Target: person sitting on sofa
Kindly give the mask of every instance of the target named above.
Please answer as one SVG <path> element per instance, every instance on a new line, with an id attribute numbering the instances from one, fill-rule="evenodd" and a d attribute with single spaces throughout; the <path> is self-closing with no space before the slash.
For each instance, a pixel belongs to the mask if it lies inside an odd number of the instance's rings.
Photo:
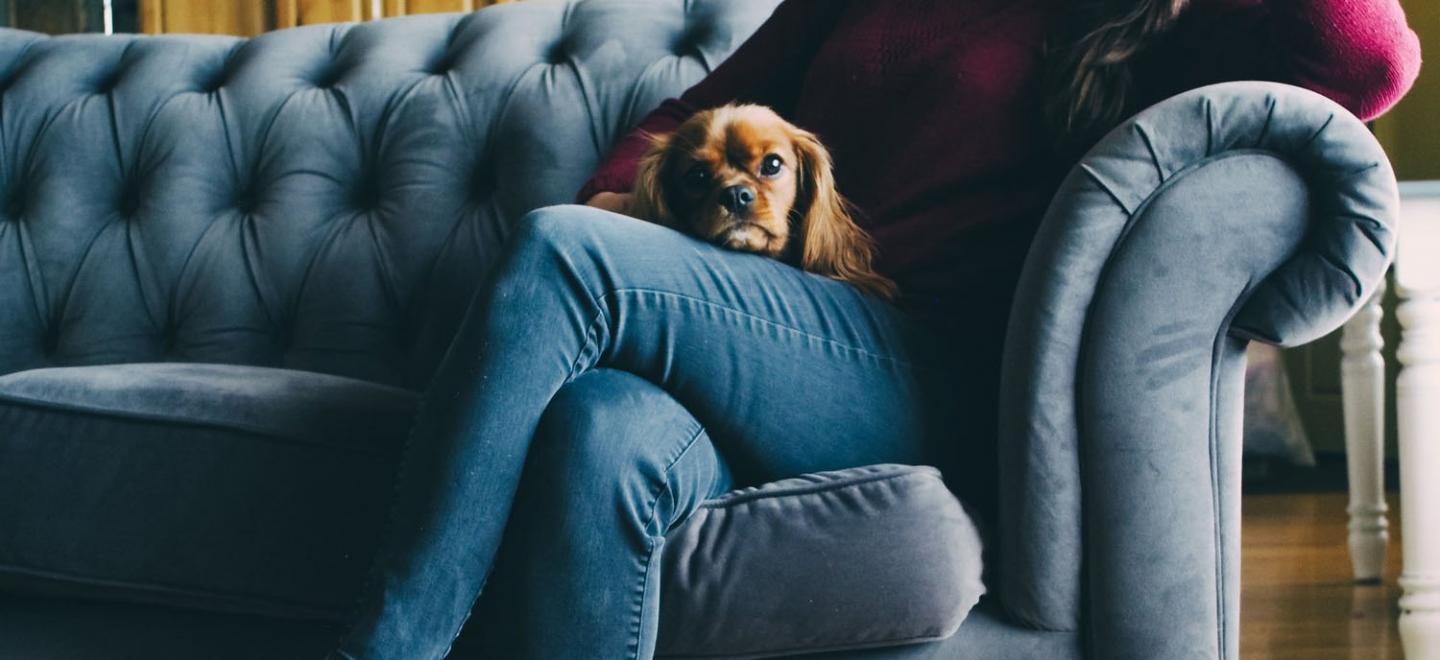
<path id="1" fill-rule="evenodd" d="M 1249 78 L 1285 82 L 1320 92 L 1366 120 L 1384 112 L 1406 92 L 1418 72 L 1419 47 L 1397 0 L 895 0 L 888 2 L 787 0 L 735 54 L 678 99 L 667 100 L 619 143 L 578 197 L 589 205 L 542 208 L 523 220 L 490 282 L 475 299 L 414 425 L 385 544 L 336 657 L 430 659 L 444 656 L 488 581 L 504 616 L 475 618 L 496 658 L 647 658 L 653 654 L 659 592 L 654 586 L 654 540 L 705 500 L 734 487 L 810 472 L 884 462 L 941 465 L 953 490 L 984 519 L 991 508 L 1000 349 L 1013 291 L 1032 235 L 1063 173 L 1107 130 L 1148 104 L 1204 84 Z M 824 139 L 834 156 L 839 189 L 858 207 L 860 223 L 877 240 L 880 271 L 900 285 L 901 298 L 893 305 L 770 259 L 719 249 L 669 230 L 622 216 L 647 134 L 665 134 L 696 111 L 734 101 L 763 104 Z M 636 470 L 660 470 L 670 490 L 663 515 L 654 499 L 595 508 L 616 520 L 562 516 L 541 520 L 511 504 L 542 414 L 563 385 L 599 368 L 622 370 L 659 384 L 704 427 L 677 429 L 674 443 L 632 448 Z M 508 521 L 546 531 L 525 536 L 515 562 L 490 575 Z M 620 482 L 624 474 L 595 474 L 594 480 Z"/>

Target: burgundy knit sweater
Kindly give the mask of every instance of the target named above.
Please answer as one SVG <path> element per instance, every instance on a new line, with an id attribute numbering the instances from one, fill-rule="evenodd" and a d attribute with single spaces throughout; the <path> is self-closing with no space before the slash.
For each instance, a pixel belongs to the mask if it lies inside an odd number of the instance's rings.
<path id="1" fill-rule="evenodd" d="M 766 23 L 726 61 L 679 99 L 666 101 L 616 146 L 578 197 L 583 201 L 599 191 L 627 192 L 632 187 L 637 160 L 648 144 L 640 132 L 669 133 L 696 110 L 739 100 L 769 105 L 793 122 L 820 135 L 834 155 L 838 187 L 861 211 L 860 223 L 878 240 L 880 269 L 901 285 L 903 306 L 954 339 L 979 405 L 978 433 L 991 426 L 1004 328 L 1019 269 L 1042 214 L 1069 163 L 1055 156 L 1041 117 L 1041 54 L 1046 31 L 1069 0 L 785 0 Z M 1190 88 L 1226 80 L 1263 79 L 1299 85 L 1323 93 L 1366 120 L 1390 108 L 1413 83 L 1420 63 L 1418 39 L 1408 28 L 1398 0 L 1194 0 L 1170 33 L 1137 62 L 1138 108 Z"/>
<path id="2" fill-rule="evenodd" d="M 839 188 L 862 212 L 861 222 L 879 243 L 880 269 L 900 283 L 907 306 L 934 320 L 990 314 L 1004 318 L 1011 283 L 1042 212 L 1069 163 L 1056 162 L 1040 113 L 1041 43 L 1063 0 L 789 0 L 731 57 L 678 100 L 668 100 L 617 145 L 578 197 L 583 201 L 599 191 L 630 191 L 638 158 L 648 144 L 638 131 L 667 134 L 697 110 L 736 100 L 770 105 L 796 124 L 820 134 L 834 155 Z M 1300 85 L 1325 94 L 1364 119 L 1373 118 L 1395 103 L 1415 79 L 1420 61 L 1419 44 L 1396 0 L 1195 0 L 1171 34 L 1139 63 L 1140 107 L 1193 87 L 1226 80 L 1263 79 Z"/>

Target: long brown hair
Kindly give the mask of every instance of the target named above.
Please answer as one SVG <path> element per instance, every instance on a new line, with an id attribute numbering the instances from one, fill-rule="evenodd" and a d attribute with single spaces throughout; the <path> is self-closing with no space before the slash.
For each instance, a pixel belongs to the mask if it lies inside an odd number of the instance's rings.
<path id="1" fill-rule="evenodd" d="M 1047 47 L 1044 113 L 1062 151 L 1073 151 L 1090 145 L 1134 110 L 1134 64 L 1136 57 L 1174 24 L 1190 0 L 1072 0 L 1059 24 L 1053 27 Z"/>

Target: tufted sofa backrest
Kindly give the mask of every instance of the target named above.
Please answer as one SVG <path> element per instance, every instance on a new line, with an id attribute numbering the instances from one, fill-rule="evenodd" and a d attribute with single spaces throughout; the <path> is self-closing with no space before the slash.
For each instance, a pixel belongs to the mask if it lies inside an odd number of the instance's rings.
<path id="1" fill-rule="evenodd" d="M 779 0 L 528 0 L 468 14 L 432 15 L 284 30 L 250 40 L 194 36 L 46 36 L 0 29 L 0 374 L 37 367 L 159 361 L 210 362 L 290 367 L 410 387 L 422 387 L 445 349 L 462 312 L 516 219 L 536 207 L 569 201 L 613 140 L 665 97 L 676 95 L 724 59 L 766 18 Z"/>

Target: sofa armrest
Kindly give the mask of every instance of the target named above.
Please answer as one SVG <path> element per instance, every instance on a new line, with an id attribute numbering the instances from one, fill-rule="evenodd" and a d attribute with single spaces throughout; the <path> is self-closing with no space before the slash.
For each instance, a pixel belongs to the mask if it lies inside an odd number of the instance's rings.
<path id="1" fill-rule="evenodd" d="M 1201 88 L 1166 100 L 1121 125 L 1091 150 L 1060 187 L 1027 259 L 1008 330 L 1001 398 L 1001 527 L 998 595 L 1011 616 L 1035 628 L 1083 631 L 1094 658 L 1233 657 L 1238 653 L 1239 498 L 1244 346 L 1250 338 L 1294 346 L 1336 329 L 1375 290 L 1391 260 L 1398 200 L 1392 172 L 1383 152 L 1363 124 L 1338 105 L 1307 90 L 1273 83 L 1239 82 Z"/>

